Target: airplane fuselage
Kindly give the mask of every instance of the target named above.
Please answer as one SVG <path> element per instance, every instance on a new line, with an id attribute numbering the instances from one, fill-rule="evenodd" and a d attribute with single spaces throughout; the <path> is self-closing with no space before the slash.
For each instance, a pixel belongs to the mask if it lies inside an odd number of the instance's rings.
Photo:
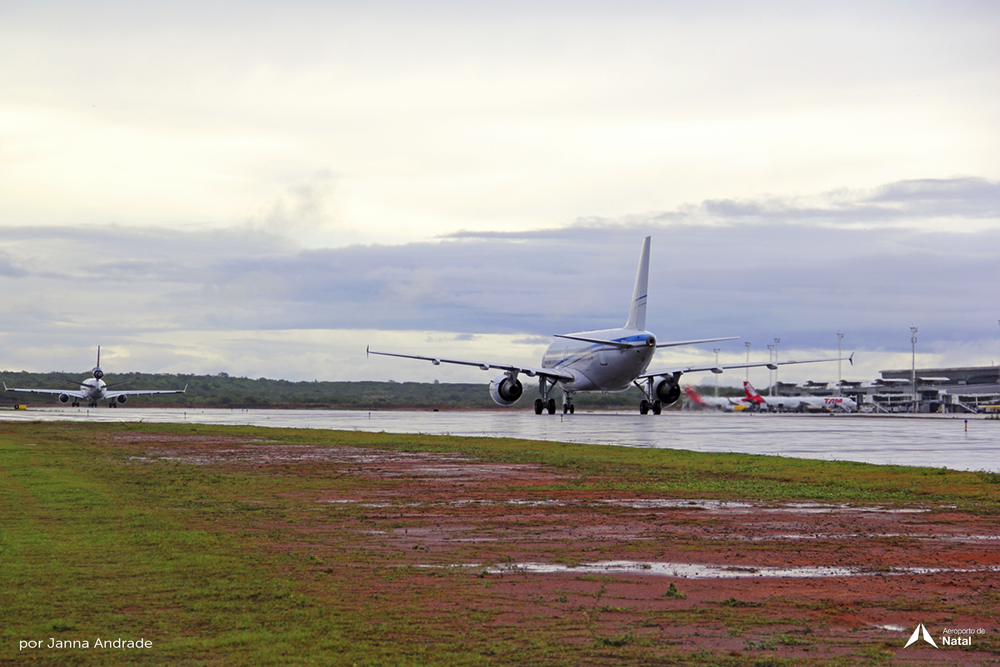
<path id="1" fill-rule="evenodd" d="M 80 390 L 85 396 L 85 400 L 95 402 L 105 398 L 107 392 L 106 387 L 106 383 L 102 380 L 94 378 L 89 378 L 82 381 L 80 386 Z"/>
<path id="2" fill-rule="evenodd" d="M 830 411 L 839 409 L 849 411 L 857 410 L 857 405 L 854 400 L 844 397 L 775 397 L 761 396 L 759 400 L 751 398 L 744 400 L 751 404 L 756 403 L 767 409 L 778 409 L 804 411 L 811 410 L 815 411 L 824 410 Z"/>
<path id="3" fill-rule="evenodd" d="M 655 353 L 655 336 L 646 330 L 617 328 L 613 329 L 583 332 L 569 335 L 631 344 L 628 348 L 611 344 L 605 345 L 566 338 L 559 338 L 548 347 L 542 359 L 542 367 L 567 371 L 574 376 L 573 382 L 559 381 L 558 386 L 568 392 L 589 391 L 620 392 L 629 389 L 634 379 L 639 376 L 647 369 Z"/>

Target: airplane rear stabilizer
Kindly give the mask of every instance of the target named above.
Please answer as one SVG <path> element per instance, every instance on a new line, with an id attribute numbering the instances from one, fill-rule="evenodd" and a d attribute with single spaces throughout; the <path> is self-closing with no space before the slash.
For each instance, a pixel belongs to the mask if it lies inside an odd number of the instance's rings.
<path id="1" fill-rule="evenodd" d="M 647 236 L 644 240 L 641 252 L 628 319 L 624 328 L 645 331 L 648 284 L 651 237 Z"/>

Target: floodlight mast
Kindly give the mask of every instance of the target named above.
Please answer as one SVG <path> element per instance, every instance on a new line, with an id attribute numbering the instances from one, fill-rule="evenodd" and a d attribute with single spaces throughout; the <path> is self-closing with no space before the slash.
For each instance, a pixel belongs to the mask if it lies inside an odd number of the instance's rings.
<path id="1" fill-rule="evenodd" d="M 777 369 L 779 358 L 778 359 L 779 349 L 779 345 L 781 340 L 778 336 L 774 338 L 775 346 L 775 365 L 776 367 L 774 373 L 774 387 L 776 388 L 778 384 L 778 369 Z M 773 395 L 780 395 L 780 393 L 775 389 Z"/>
<path id="2" fill-rule="evenodd" d="M 842 341 L 844 334 L 838 331 L 837 333 L 838 339 L 838 357 L 841 358 L 838 362 L 838 396 L 842 395 Z"/>
<path id="3" fill-rule="evenodd" d="M 916 335 L 918 331 L 918 327 L 912 326 L 910 327 L 911 333 L 912 355 L 911 360 L 911 379 L 913 398 L 913 412 L 918 413 L 918 397 L 915 376 L 915 345 L 918 339 Z"/>
<path id="4" fill-rule="evenodd" d="M 769 368 L 769 377 L 768 383 L 769 385 L 768 390 L 770 396 L 773 396 L 773 372 L 770 365 Z M 769 351 L 769 361 L 773 363 L 773 357 L 775 345 L 773 344 L 768 344 L 767 347 Z"/>
<path id="5" fill-rule="evenodd" d="M 717 368 L 719 365 L 719 356 L 720 348 L 714 348 L 713 350 L 715 354 L 715 364 Z M 719 373 L 715 373 L 715 397 L 718 397 Z"/>

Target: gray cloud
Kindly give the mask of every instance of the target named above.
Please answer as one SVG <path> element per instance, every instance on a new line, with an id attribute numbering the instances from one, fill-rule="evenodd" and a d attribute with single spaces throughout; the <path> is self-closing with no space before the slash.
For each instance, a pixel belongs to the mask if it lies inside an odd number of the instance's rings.
<path id="1" fill-rule="evenodd" d="M 14 264 L 7 253 L 0 252 L 0 276 L 12 278 L 22 277 L 28 275 L 28 272 L 24 269 Z"/>
<path id="2" fill-rule="evenodd" d="M 673 212 L 654 214 L 651 218 L 664 222 L 689 222 L 710 221 L 722 224 L 773 224 L 777 223 L 804 224 L 891 226 L 912 226 L 923 221 L 951 217 L 967 221 L 1000 220 L 1000 182 L 968 177 L 949 179 L 921 179 L 901 181 L 870 190 L 839 189 L 808 198 L 767 197 L 739 200 L 723 199 L 711 200 Z"/>
<path id="3" fill-rule="evenodd" d="M 115 226 L 7 229 L 0 245 L 0 288 L 7 294 L 6 340 L 52 335 L 88 343 L 145 332 L 200 331 L 204 332 L 336 329 L 451 331 L 462 342 L 487 333 L 525 334 L 520 340 L 535 344 L 558 332 L 618 326 L 625 320 L 641 238 L 653 234 L 648 325 L 663 340 L 738 334 L 759 350 L 775 336 L 798 348 L 835 348 L 837 330 L 845 331 L 850 348 L 909 350 L 909 325 L 920 326 L 923 340 L 966 342 L 995 338 L 1000 301 L 996 295 L 996 248 L 1000 248 L 1000 227 L 975 232 L 917 231 L 875 224 L 867 229 L 841 225 L 789 224 L 796 201 L 774 202 L 786 212 L 772 221 L 769 207 L 700 205 L 695 210 L 715 217 L 713 224 L 694 224 L 698 215 L 688 213 L 685 221 L 653 214 L 616 221 L 584 220 L 568 228 L 506 233 L 456 233 L 435 242 L 305 249 L 272 234 L 250 229 L 190 232 Z M 894 215 L 878 207 L 900 205 L 916 220 L 964 211 L 963 217 L 988 217 L 997 205 L 998 184 L 977 178 L 946 181 L 906 181 L 842 199 L 832 210 L 840 221 L 864 220 L 880 209 L 879 223 Z"/>

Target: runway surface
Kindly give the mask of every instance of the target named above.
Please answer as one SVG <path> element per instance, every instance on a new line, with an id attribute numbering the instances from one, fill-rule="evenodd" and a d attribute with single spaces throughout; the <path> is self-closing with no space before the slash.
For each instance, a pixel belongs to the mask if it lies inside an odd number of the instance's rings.
<path id="1" fill-rule="evenodd" d="M 55 420 L 105 422 L 192 423 L 469 436 L 502 437 L 602 445 L 679 449 L 710 452 L 732 452 L 830 460 L 845 460 L 882 464 L 942 467 L 958 470 L 1000 471 L 1000 420 L 969 419 L 967 432 L 965 418 L 880 417 L 866 416 L 725 414 L 693 412 L 667 412 L 658 416 L 608 412 L 537 416 L 530 412 L 493 411 L 481 412 L 271 410 L 106 408 L 58 408 L 0 411 L 0 420 Z"/>

